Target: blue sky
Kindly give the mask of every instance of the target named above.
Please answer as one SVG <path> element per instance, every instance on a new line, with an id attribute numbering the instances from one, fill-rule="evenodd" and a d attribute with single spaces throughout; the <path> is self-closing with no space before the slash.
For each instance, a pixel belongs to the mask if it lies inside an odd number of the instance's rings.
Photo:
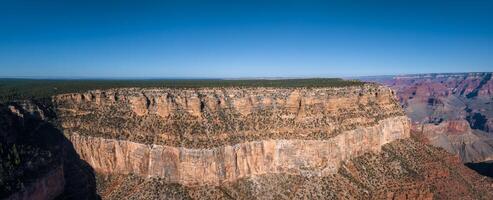
<path id="1" fill-rule="evenodd" d="M 0 77 L 78 77 L 99 78 L 103 77 L 204 78 L 280 77 L 322 77 L 442 72 L 493 71 L 493 1 L 280 1 L 76 1 L 1 1 L 0 12 Z"/>

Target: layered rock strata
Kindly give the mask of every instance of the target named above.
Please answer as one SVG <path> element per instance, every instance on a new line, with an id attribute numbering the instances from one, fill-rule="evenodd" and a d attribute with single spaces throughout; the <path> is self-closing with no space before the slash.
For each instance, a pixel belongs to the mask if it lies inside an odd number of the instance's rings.
<path id="1" fill-rule="evenodd" d="M 471 129 L 469 123 L 464 120 L 452 120 L 450 121 L 445 121 L 439 124 L 414 124 L 412 127 L 413 132 L 418 133 L 426 137 L 429 143 L 435 146 L 443 148 L 453 154 L 459 155 L 462 162 L 467 163 L 473 163 L 491 160 L 493 160 L 493 137 L 482 131 Z"/>
<path id="2" fill-rule="evenodd" d="M 240 178 L 261 174 L 280 173 L 313 176 L 325 176 L 336 172 L 342 161 L 354 158 L 368 152 L 378 152 L 382 145 L 395 140 L 409 137 L 409 124 L 407 118 L 401 116 L 383 120 L 374 126 L 346 131 L 332 138 L 324 140 L 266 140 L 241 143 L 231 146 L 227 145 L 210 149 L 192 149 L 159 145 L 146 145 L 133 142 L 110 139 L 104 139 L 73 134 L 70 139 L 81 156 L 85 160 L 97 171 L 103 173 L 131 173 L 149 177 L 160 177 L 165 179 L 169 182 L 179 183 L 185 185 L 218 185 L 227 181 L 234 181 Z"/>
<path id="3" fill-rule="evenodd" d="M 58 95 L 54 98 L 60 122 L 81 158 L 88 162 L 97 172 L 106 173 L 136 174 L 151 177 L 161 177 L 167 181 L 189 185 L 215 185 L 261 174 L 282 173 L 312 176 L 325 176 L 336 172 L 342 162 L 368 152 L 379 151 L 382 145 L 395 140 L 409 137 L 409 122 L 402 111 L 391 90 L 385 87 L 372 84 L 362 86 L 341 88 L 214 88 L 192 89 L 117 89 L 102 91 L 91 91 L 86 93 Z"/>
<path id="4" fill-rule="evenodd" d="M 419 134 L 424 134 L 433 145 L 445 148 L 448 152 L 460 155 L 463 162 L 476 162 L 487 161 L 493 159 L 493 73 L 489 72 L 483 73 L 432 74 L 405 75 L 392 77 L 373 78 L 373 80 L 385 84 L 394 89 L 406 113 L 411 119 L 413 123 L 413 129 L 418 131 Z"/>
<path id="5" fill-rule="evenodd" d="M 195 148 L 208 148 L 216 146 L 231 145 L 247 141 L 255 141 L 267 139 L 301 139 L 314 140 L 331 138 L 344 131 L 362 127 L 375 126 L 380 120 L 404 115 L 391 90 L 386 87 L 368 84 L 363 86 L 342 88 L 216 88 L 194 89 L 119 89 L 60 95 L 54 98 L 60 122 L 66 134 L 75 133 L 109 139 L 117 139 L 146 144 L 154 144 Z"/>
<path id="6" fill-rule="evenodd" d="M 287 174 L 267 174 L 250 177 L 242 178 L 234 182 L 225 183 L 219 186 L 185 186 L 178 184 L 168 183 L 159 177 L 145 178 L 135 175 L 98 174 L 97 178 L 98 189 L 103 199 L 226 199 L 343 199 L 493 199 L 493 180 L 482 176 L 464 166 L 457 157 L 450 154 L 441 149 L 418 142 L 413 139 L 409 138 L 385 144 L 379 153 L 368 153 L 344 162 L 335 174 L 327 176 L 306 176 Z"/>

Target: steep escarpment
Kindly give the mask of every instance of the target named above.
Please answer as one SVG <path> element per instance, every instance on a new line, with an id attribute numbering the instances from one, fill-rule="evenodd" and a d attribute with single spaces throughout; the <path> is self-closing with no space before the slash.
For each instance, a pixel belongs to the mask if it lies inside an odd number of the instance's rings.
<path id="1" fill-rule="evenodd" d="M 247 142 L 208 149 L 192 149 L 158 145 L 148 145 L 125 141 L 95 138 L 73 134 L 70 138 L 79 153 L 96 171 L 106 173 L 135 173 L 143 176 L 162 177 L 169 181 L 189 185 L 207 184 L 216 185 L 229 181 L 234 181 L 239 178 L 262 174 L 277 173 L 303 174 L 313 176 L 324 176 L 336 172 L 340 164 L 347 159 L 356 157 L 367 152 L 378 151 L 382 145 L 400 138 L 409 137 L 407 117 L 397 117 L 380 121 L 376 126 L 355 129 L 350 131 L 346 131 L 332 138 L 324 140 L 266 140 Z"/>
<path id="2" fill-rule="evenodd" d="M 82 135 L 124 140 L 145 144 L 154 144 L 176 146 L 191 148 L 208 148 L 216 146 L 231 145 L 247 141 L 254 141 L 266 139 L 324 139 L 331 138 L 344 131 L 378 124 L 380 120 L 404 115 L 396 102 L 392 91 L 384 87 L 373 85 L 366 85 L 359 87 L 335 88 L 295 88 L 291 89 L 277 88 L 246 88 L 172 89 L 120 89 L 101 91 L 95 91 L 79 94 L 66 94 L 55 97 L 61 124 L 66 133 L 77 133 Z"/>
<path id="3" fill-rule="evenodd" d="M 156 177 L 146 178 L 135 175 L 119 175 L 99 174 L 97 180 L 100 193 L 103 199 L 458 199 L 493 199 L 493 181 L 478 174 L 464 166 L 458 158 L 440 149 L 419 142 L 414 139 L 403 139 L 384 145 L 379 153 L 367 153 L 343 163 L 336 173 L 326 176 L 306 176 L 290 174 L 268 174 L 252 177 L 242 178 L 234 182 L 228 182 L 218 186 L 184 186 L 179 184 L 169 183 L 164 179 Z"/>
<path id="4" fill-rule="evenodd" d="M 179 183 L 185 185 L 218 185 L 241 178 L 264 174 L 282 173 L 311 176 L 324 176 L 335 173 L 343 161 L 371 152 L 379 151 L 382 145 L 401 138 L 409 137 L 409 123 L 393 96 L 393 92 L 385 87 L 369 84 L 363 86 L 340 88 L 228 88 L 182 89 L 119 89 L 103 91 L 95 91 L 79 94 L 66 94 L 55 97 L 60 122 L 65 132 L 82 158 L 88 162 L 97 172 L 106 173 L 135 174 L 148 177 L 160 177 L 171 183 Z"/>

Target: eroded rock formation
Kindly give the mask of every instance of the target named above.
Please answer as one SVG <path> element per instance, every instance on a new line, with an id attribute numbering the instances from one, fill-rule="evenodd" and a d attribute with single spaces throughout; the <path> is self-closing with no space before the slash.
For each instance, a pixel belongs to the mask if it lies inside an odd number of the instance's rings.
<path id="1" fill-rule="evenodd" d="M 335 174 L 324 176 L 307 176 L 288 174 L 267 174 L 250 177 L 242 178 L 234 182 L 229 182 L 216 186 L 186 186 L 166 182 L 166 180 L 157 177 L 145 178 L 135 175 L 98 174 L 99 191 L 103 199 L 246 199 L 403 199 L 493 199 L 493 181 L 474 172 L 463 165 L 458 158 L 438 148 L 418 142 L 413 139 L 403 139 L 384 145 L 379 153 L 368 153 L 344 162 Z"/>
<path id="2" fill-rule="evenodd" d="M 451 153 L 459 155 L 463 163 L 488 161 L 489 160 L 493 160 L 493 138 L 484 132 L 472 129 L 467 121 L 463 120 L 453 120 L 449 121 L 445 121 L 439 124 L 428 123 L 426 124 L 413 124 L 413 131 L 426 137 L 430 144 L 439 147 L 441 147 Z"/>
<path id="3" fill-rule="evenodd" d="M 268 139 L 327 139 L 347 130 L 376 125 L 380 120 L 404 114 L 396 102 L 392 91 L 385 87 L 373 85 L 366 85 L 360 87 L 338 88 L 246 88 L 172 89 L 118 89 L 103 91 L 93 91 L 81 94 L 66 94 L 55 97 L 60 121 L 66 133 L 77 133 L 81 135 L 94 136 L 110 139 L 120 139 L 145 144 L 154 144 L 195 148 L 209 148 L 214 146 L 231 145 L 247 141 L 254 141 Z"/>
<path id="4" fill-rule="evenodd" d="M 369 152 L 379 151 L 381 146 L 398 139 L 409 137 L 410 124 L 394 98 L 392 91 L 385 87 L 369 84 L 362 86 L 343 88 L 231 88 L 185 89 L 120 89 L 104 91 L 93 91 L 81 94 L 64 94 L 55 98 L 61 124 L 80 155 L 97 171 L 103 173 L 113 173 L 136 174 L 148 177 L 160 177 L 172 182 L 188 185 L 217 185 L 243 178 L 262 174 L 283 173 L 312 176 L 324 176 L 335 173 L 342 162 Z"/>
<path id="5" fill-rule="evenodd" d="M 300 174 L 312 176 L 325 176 L 336 172 L 341 163 L 346 160 L 371 152 L 379 151 L 382 145 L 395 140 L 409 137 L 409 124 L 406 117 L 394 117 L 380 121 L 376 126 L 355 129 L 344 132 L 332 138 L 324 140 L 265 140 L 240 143 L 232 146 L 228 145 L 209 149 L 192 149 L 158 145 L 147 145 L 126 141 L 110 139 L 104 139 L 78 135 L 74 133 L 70 138 L 80 155 L 97 171 L 103 173 L 133 173 L 148 177 L 161 177 L 169 181 L 189 185 L 218 185 L 226 181 L 234 181 L 240 178 L 263 174 L 277 173 Z"/>

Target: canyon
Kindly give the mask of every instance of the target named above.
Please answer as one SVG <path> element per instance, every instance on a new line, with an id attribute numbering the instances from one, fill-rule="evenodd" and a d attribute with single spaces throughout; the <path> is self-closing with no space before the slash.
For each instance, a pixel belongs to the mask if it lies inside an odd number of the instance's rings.
<path id="1" fill-rule="evenodd" d="M 484 73 L 467 73 L 433 74 L 406 75 L 390 77 L 375 77 L 371 80 L 377 82 L 387 85 L 396 91 L 397 96 L 406 113 L 412 121 L 413 131 L 418 132 L 424 136 L 431 144 L 446 149 L 448 152 L 459 155 L 463 163 L 472 163 L 487 162 L 493 160 L 493 84 L 492 73 Z"/>
<path id="2" fill-rule="evenodd" d="M 416 129 L 467 132 L 471 130 L 463 121 L 449 121 L 436 127 L 418 127 L 408 118 L 393 90 L 380 84 L 366 83 L 365 84 L 341 87 L 248 87 L 156 88 L 119 88 L 60 94 L 52 97 L 50 106 L 34 102 L 3 105 L 5 130 L 14 130 L 18 125 L 6 122 L 12 119 L 21 120 L 32 115 L 36 120 L 35 125 L 24 123 L 33 133 L 4 133 L 1 139 L 13 144 L 27 143 L 53 154 L 52 158 L 56 164 L 39 163 L 47 168 L 29 179 L 24 186 L 3 192 L 11 199 L 80 199 L 336 199 L 418 199 L 446 198 L 493 199 L 493 180 L 478 174 L 461 163 L 461 158 L 448 153 L 444 150 L 423 143 L 427 138 L 415 133 Z M 39 134 L 39 129 L 32 129 L 37 124 L 48 126 L 54 136 L 48 145 L 41 146 L 26 139 Z M 23 139 L 13 140 L 11 135 L 27 135 Z"/>

